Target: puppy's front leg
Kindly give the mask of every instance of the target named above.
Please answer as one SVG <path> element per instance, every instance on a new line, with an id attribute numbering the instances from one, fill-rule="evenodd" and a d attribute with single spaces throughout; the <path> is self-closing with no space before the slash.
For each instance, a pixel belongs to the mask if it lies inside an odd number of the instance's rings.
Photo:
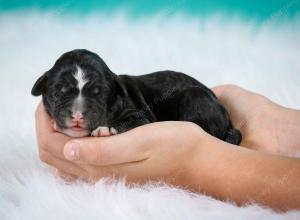
<path id="1" fill-rule="evenodd" d="M 92 131 L 91 136 L 98 137 L 105 137 L 117 134 L 118 132 L 115 128 L 111 127 L 100 126 L 98 127 L 94 130 Z"/>
<path id="2" fill-rule="evenodd" d="M 122 120 L 118 123 L 114 124 L 114 127 L 117 129 L 118 133 L 122 133 L 135 128 L 139 126 L 140 126 L 151 123 L 151 122 L 148 118 L 144 117 L 130 117 L 123 120 Z"/>

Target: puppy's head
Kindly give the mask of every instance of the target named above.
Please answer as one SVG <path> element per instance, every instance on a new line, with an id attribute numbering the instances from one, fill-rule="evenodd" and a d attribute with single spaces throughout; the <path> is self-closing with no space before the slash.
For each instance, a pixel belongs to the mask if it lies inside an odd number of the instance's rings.
<path id="1" fill-rule="evenodd" d="M 56 129 L 70 136 L 77 137 L 89 136 L 90 132 L 99 126 L 106 126 L 109 119 L 109 109 L 118 94 L 116 75 L 112 73 L 103 60 L 98 55 L 86 50 L 73 50 L 62 55 L 51 69 L 42 75 L 36 82 L 31 91 L 32 95 L 37 96 L 42 95 L 44 104 L 47 111 L 54 120 Z"/>

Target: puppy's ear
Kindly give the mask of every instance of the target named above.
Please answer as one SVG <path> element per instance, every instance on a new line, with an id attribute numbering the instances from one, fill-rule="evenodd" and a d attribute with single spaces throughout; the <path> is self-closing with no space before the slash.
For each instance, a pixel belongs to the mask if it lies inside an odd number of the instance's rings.
<path id="1" fill-rule="evenodd" d="M 44 93 L 46 88 L 46 85 L 48 77 L 48 72 L 45 73 L 40 77 L 38 79 L 35 83 L 31 91 L 31 94 L 34 96 L 38 96 Z"/>
<path id="2" fill-rule="evenodd" d="M 118 80 L 118 75 L 117 78 L 116 76 L 114 80 L 115 84 L 117 93 L 121 95 L 122 96 L 128 96 L 127 90 L 123 82 L 119 79 Z"/>

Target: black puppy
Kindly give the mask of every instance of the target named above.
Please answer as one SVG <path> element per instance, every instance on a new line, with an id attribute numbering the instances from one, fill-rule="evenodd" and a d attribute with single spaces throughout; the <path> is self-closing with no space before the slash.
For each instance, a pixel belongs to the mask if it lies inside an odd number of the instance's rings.
<path id="1" fill-rule="evenodd" d="M 47 112 L 54 120 L 54 129 L 73 137 L 81 137 L 89 135 L 96 136 L 107 136 L 123 132 L 141 125 L 154 122 L 172 120 L 193 122 L 202 127 L 205 131 L 218 138 L 234 144 L 239 144 L 241 140 L 241 133 L 232 126 L 229 116 L 225 109 L 219 102 L 213 92 L 195 79 L 182 73 L 171 71 L 163 71 L 139 76 L 117 75 L 112 72 L 101 58 L 96 54 L 86 50 L 80 49 L 65 53 L 58 59 L 53 67 L 39 78 L 33 87 L 31 93 L 35 96 L 42 95 L 44 104 Z"/>

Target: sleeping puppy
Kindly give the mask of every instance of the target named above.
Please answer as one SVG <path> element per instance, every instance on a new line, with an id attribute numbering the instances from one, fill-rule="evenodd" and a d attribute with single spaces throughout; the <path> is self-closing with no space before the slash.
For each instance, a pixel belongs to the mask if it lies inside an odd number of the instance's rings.
<path id="1" fill-rule="evenodd" d="M 42 95 L 43 102 L 47 112 L 53 119 L 54 129 L 72 137 L 97 136 L 108 136 L 124 132 L 133 128 L 153 122 L 173 120 L 194 122 L 210 134 L 229 143 L 236 144 L 241 143 L 241 133 L 233 127 L 228 114 L 211 90 L 193 78 L 182 73 L 171 71 L 162 71 L 138 76 L 118 75 L 112 72 L 101 58 L 96 54 L 84 49 L 78 49 L 63 54 L 55 63 L 53 67 L 42 75 L 36 82 L 31 91 L 32 95 L 37 96 Z"/>

